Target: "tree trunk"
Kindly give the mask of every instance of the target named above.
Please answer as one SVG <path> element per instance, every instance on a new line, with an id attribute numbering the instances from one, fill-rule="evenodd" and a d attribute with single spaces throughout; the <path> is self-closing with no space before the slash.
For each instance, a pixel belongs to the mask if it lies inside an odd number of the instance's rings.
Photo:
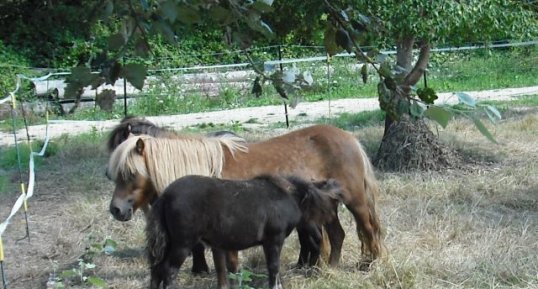
<path id="1" fill-rule="evenodd" d="M 440 170 L 445 168 L 458 166 L 459 158 L 457 154 L 439 142 L 438 138 L 430 129 L 425 121 L 421 119 L 415 120 L 408 116 L 403 116 L 399 121 L 393 122 L 385 133 L 383 138 L 375 160 L 375 164 L 379 169 L 390 171 L 425 170 Z"/>
<path id="2" fill-rule="evenodd" d="M 413 48 L 415 41 L 414 37 L 408 36 L 409 37 L 404 37 L 398 41 L 397 45 L 396 64 L 400 67 L 408 74 L 410 73 L 412 68 L 413 52 Z M 385 119 L 385 127 L 384 134 L 386 134 L 390 127 L 395 121 L 391 116 L 387 115 Z"/>
<path id="3" fill-rule="evenodd" d="M 396 171 L 419 169 L 426 170 L 436 170 L 457 165 L 459 158 L 454 153 L 440 143 L 437 138 L 429 128 L 425 120 L 412 118 L 408 115 L 404 115 L 398 120 L 393 119 L 387 114 L 385 121 L 385 130 L 381 144 L 374 162 L 377 167 L 385 170 Z M 421 43 L 421 47 L 418 59 L 414 66 L 412 65 L 413 57 L 412 49 L 415 42 L 414 37 L 405 37 L 398 41 L 397 50 L 397 65 L 404 69 L 406 74 L 398 84 L 400 89 L 394 92 L 396 97 L 406 98 L 408 93 L 411 91 L 411 86 L 416 85 L 423 75 L 428 63 L 430 48 L 429 43 Z"/>

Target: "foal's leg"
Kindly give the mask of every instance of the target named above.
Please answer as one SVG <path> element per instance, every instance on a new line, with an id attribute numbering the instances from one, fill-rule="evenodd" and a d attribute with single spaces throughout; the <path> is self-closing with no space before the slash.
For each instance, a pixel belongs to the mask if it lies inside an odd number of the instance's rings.
<path id="1" fill-rule="evenodd" d="M 232 273 L 236 273 L 238 272 L 239 262 L 238 251 L 227 251 L 226 254 L 226 266 L 229 272 Z"/>
<path id="2" fill-rule="evenodd" d="M 199 274 L 204 272 L 209 273 L 209 268 L 206 262 L 205 257 L 205 249 L 204 245 L 200 242 L 198 242 L 192 249 L 192 251 L 193 263 L 191 272 L 195 274 Z"/>
<path id="3" fill-rule="evenodd" d="M 274 240 L 266 241 L 263 245 L 264 252 L 269 278 L 268 276 L 269 288 L 272 289 L 283 289 L 281 282 L 279 274 L 280 260 L 280 255 L 282 247 L 283 242 L 285 237 L 281 236 L 273 239 Z"/>
<path id="4" fill-rule="evenodd" d="M 320 253 L 320 246 L 322 237 L 321 233 L 321 229 L 322 230 L 320 226 L 312 226 L 308 228 L 310 229 L 308 233 L 308 240 L 307 240 L 310 245 L 309 250 L 310 248 L 309 257 L 309 266 L 312 267 L 316 265 L 319 259 Z"/>
<path id="5" fill-rule="evenodd" d="M 321 227 L 316 225 L 303 223 L 296 227 L 298 235 L 301 249 L 300 250 L 299 259 L 296 267 L 299 268 L 303 267 L 307 262 L 309 266 L 315 266 L 318 261 L 320 253 L 320 247 L 322 235 L 321 234 Z"/>
<path id="6" fill-rule="evenodd" d="M 325 225 L 325 228 L 328 235 L 331 246 L 331 250 L 329 260 L 329 265 L 333 267 L 338 265 L 341 254 L 342 247 L 345 236 L 345 232 L 343 228 L 340 223 L 338 216 L 336 215 L 334 219 Z"/>
<path id="7" fill-rule="evenodd" d="M 161 281 L 163 285 L 163 289 L 166 289 L 172 282 L 177 274 L 179 269 L 189 254 L 190 251 L 188 247 L 182 248 L 174 248 L 172 252 L 168 252 L 164 260 L 160 263 L 156 265 L 152 265 L 151 270 L 151 274 L 150 289 L 158 289 Z"/>
<path id="8" fill-rule="evenodd" d="M 217 274 L 217 279 L 218 289 L 227 289 L 229 288 L 226 276 L 226 255 L 225 251 L 216 248 L 212 248 L 214 263 Z"/>
<path id="9" fill-rule="evenodd" d="M 299 258 L 296 265 L 297 268 L 302 268 L 309 260 L 309 256 L 312 249 L 311 247 L 311 243 L 309 242 L 308 233 L 304 226 L 300 225 L 296 228 L 300 244 L 300 249 Z"/>

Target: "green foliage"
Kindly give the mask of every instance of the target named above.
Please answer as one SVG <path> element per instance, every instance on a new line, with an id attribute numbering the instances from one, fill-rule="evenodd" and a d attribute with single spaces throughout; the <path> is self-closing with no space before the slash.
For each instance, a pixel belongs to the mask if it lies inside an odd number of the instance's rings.
<path id="1" fill-rule="evenodd" d="M 237 282 L 238 289 L 256 289 L 250 285 L 255 279 L 266 278 L 268 277 L 264 274 L 258 274 L 253 272 L 247 268 L 241 268 L 239 272 L 235 273 L 229 273 L 228 278 Z"/>
<path id="2" fill-rule="evenodd" d="M 87 61 L 93 49 L 92 42 L 88 41 L 91 28 L 92 7 L 100 1 L 94 0 L 77 2 L 63 0 L 59 1 L 46 1 L 3 1 L 0 5 L 0 38 L 30 60 L 35 67 L 50 67 L 73 66 Z"/>
<path id="3" fill-rule="evenodd" d="M 538 31 L 535 29 L 537 24 L 532 11 L 513 1 L 497 0 L 442 1 L 416 0 L 391 0 L 369 1 L 361 0 L 356 2 L 353 8 L 369 16 L 375 17 L 383 23 L 383 28 L 380 35 L 385 37 L 384 42 L 391 44 L 395 40 L 410 36 L 420 39 L 424 39 L 436 43 L 446 43 L 459 44 L 477 41 L 486 41 L 535 37 Z"/>
<path id="4" fill-rule="evenodd" d="M 28 74 L 28 69 L 29 63 L 27 59 L 23 56 L 19 54 L 17 50 L 11 47 L 6 46 L 3 41 L 0 40 L 0 98 L 6 97 L 8 93 L 14 90 L 16 86 L 17 74 Z"/>
<path id="5" fill-rule="evenodd" d="M 6 193 L 11 190 L 14 190 L 15 188 L 16 187 L 12 184 L 10 184 L 8 176 L 3 174 L 0 174 L 0 195 L 4 193 Z"/>
<path id="6" fill-rule="evenodd" d="M 103 242 L 94 242 L 87 248 L 83 256 L 78 259 L 77 266 L 62 272 L 60 277 L 55 280 L 56 286 L 55 288 L 63 288 L 68 284 L 79 284 L 89 287 L 107 288 L 108 286 L 105 280 L 95 275 L 96 265 L 94 262 L 94 257 L 100 254 L 112 254 L 117 249 L 117 242 L 107 237 Z"/>
<path id="7" fill-rule="evenodd" d="M 344 113 L 335 118 L 331 119 L 320 119 L 320 122 L 327 122 L 345 130 L 353 131 L 358 127 L 365 127 L 370 126 L 377 125 L 384 121 L 385 117 L 385 112 L 381 110 L 373 110 L 371 111 L 366 111 L 354 114 Z"/>
<path id="8" fill-rule="evenodd" d="M 7 170 L 10 169 L 14 169 L 18 168 L 20 158 L 20 164 L 23 171 L 27 171 L 31 152 L 30 146 L 24 142 L 19 144 L 18 150 L 14 145 L 3 150 L 0 156 L 0 167 Z M 35 160 L 36 167 L 41 164 L 41 160 L 37 157 Z M 38 146 L 31 144 L 33 149 Z"/>
<path id="9" fill-rule="evenodd" d="M 437 122 L 438 123 L 444 128 L 448 125 L 448 122 L 452 119 L 453 115 L 452 113 L 444 108 L 436 106 L 431 106 L 424 112 L 424 116 L 425 116 Z"/>

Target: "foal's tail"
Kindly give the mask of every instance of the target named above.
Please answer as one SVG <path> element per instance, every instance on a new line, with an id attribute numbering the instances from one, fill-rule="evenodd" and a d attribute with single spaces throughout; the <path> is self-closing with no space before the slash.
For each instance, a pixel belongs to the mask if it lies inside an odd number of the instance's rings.
<path id="1" fill-rule="evenodd" d="M 336 217 L 337 206 L 342 200 L 342 188 L 338 182 L 333 179 L 329 179 L 329 180 L 308 184 L 301 201 L 300 206 L 304 219 L 315 223 L 319 225 L 322 225 L 331 221 Z M 298 190 L 301 190 L 300 186 Z"/>
<path id="2" fill-rule="evenodd" d="M 165 227 L 164 212 L 163 207 L 163 203 L 159 198 L 155 203 L 151 210 L 147 223 L 146 229 L 147 249 L 148 256 L 151 266 L 157 265 L 158 263 L 162 262 L 165 256 L 167 245 L 169 241 L 166 228 Z"/>

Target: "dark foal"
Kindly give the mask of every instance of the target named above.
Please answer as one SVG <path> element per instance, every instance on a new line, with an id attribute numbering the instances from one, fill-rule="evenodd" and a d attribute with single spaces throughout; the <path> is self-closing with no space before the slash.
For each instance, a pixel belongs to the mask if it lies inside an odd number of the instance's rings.
<path id="1" fill-rule="evenodd" d="M 282 288 L 278 274 L 280 263 L 280 253 L 285 239 L 296 226 L 301 240 L 310 243 L 300 245 L 319 251 L 319 227 L 336 217 L 336 209 L 341 197 L 341 188 L 333 179 L 325 182 L 312 183 L 293 177 L 288 178 L 265 176 L 246 181 L 235 181 L 199 176 L 187 176 L 174 181 L 156 201 L 150 213 L 146 229 L 149 260 L 151 271 L 151 289 L 157 289 L 162 282 L 164 289 L 168 286 L 193 247 L 201 241 L 211 246 L 218 279 L 218 289 L 227 288 L 225 252 L 229 250 L 237 251 L 260 245 L 263 247 L 268 273 L 269 286 L 273 289 Z"/>
<path id="2" fill-rule="evenodd" d="M 175 132 L 158 126 L 146 119 L 133 116 L 127 116 L 122 119 L 119 125 L 115 127 L 113 131 L 110 133 L 107 145 L 108 151 L 111 152 L 121 143 L 132 135 L 148 135 L 156 137 L 166 137 L 170 138 L 181 137 Z M 199 274 L 204 272 L 209 273 L 209 268 L 206 262 L 204 254 L 205 248 L 201 243 L 194 246 L 192 252 L 193 258 L 192 273 Z M 211 137 L 229 137 L 242 138 L 242 137 L 230 131 L 216 131 L 207 133 L 206 136 Z M 236 266 L 233 262 L 230 266 Z M 233 254 L 230 258 L 234 258 Z"/>

